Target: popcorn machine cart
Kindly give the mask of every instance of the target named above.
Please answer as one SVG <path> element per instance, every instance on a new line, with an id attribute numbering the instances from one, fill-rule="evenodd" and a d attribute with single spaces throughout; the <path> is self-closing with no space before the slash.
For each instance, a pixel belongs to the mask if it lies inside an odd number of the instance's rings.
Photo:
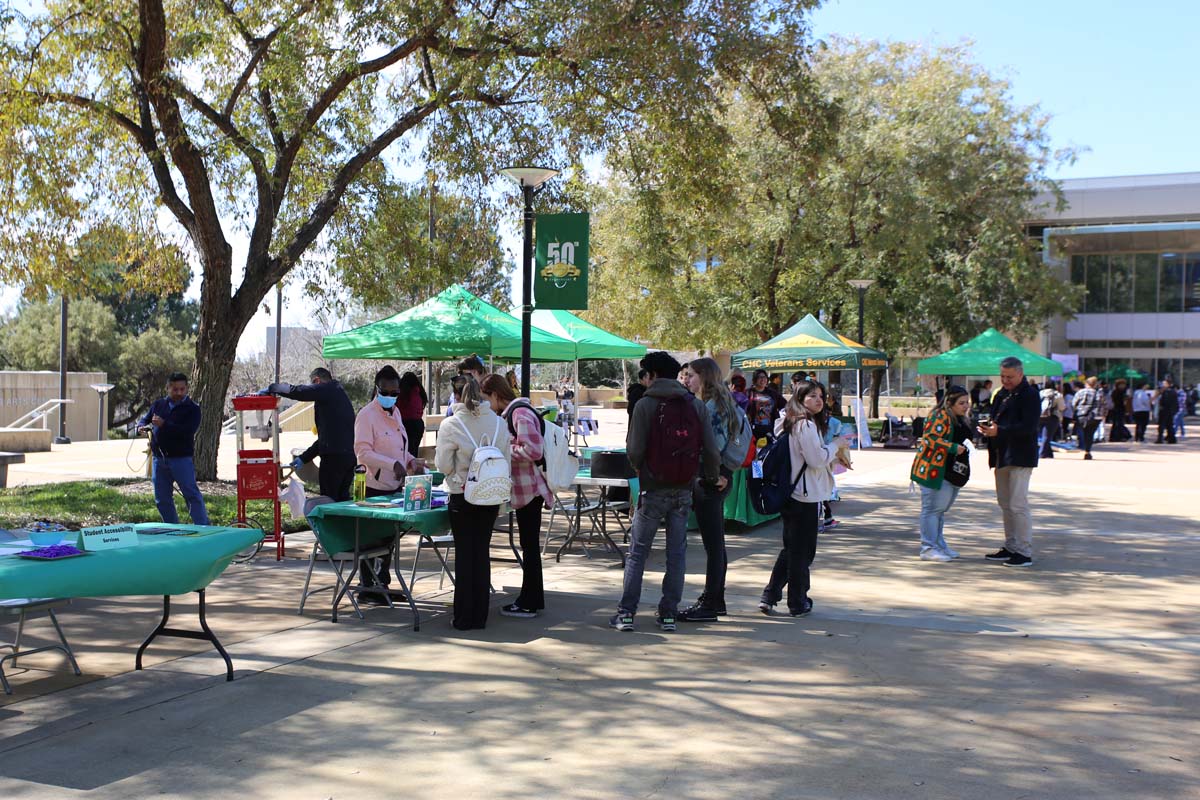
<path id="1" fill-rule="evenodd" d="M 264 543 L 274 542 L 276 546 L 276 558 L 281 561 L 285 544 L 281 521 L 281 502 L 279 498 L 279 487 L 283 477 L 279 457 L 280 452 L 278 396 L 256 395 L 235 396 L 232 401 L 237 417 L 236 435 L 238 452 L 237 471 L 237 524 L 250 527 L 246 511 L 247 501 L 270 501 L 273 507 L 273 528 L 268 531 L 264 528 Z M 245 443 L 247 431 L 252 440 L 264 442 L 271 441 L 271 449 L 247 449 Z M 255 413 L 247 427 L 245 416 L 248 411 Z"/>

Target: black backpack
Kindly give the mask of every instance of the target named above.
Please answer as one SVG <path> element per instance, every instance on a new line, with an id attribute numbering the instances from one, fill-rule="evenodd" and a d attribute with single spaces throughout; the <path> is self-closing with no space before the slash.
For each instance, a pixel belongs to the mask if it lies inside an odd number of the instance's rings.
<path id="1" fill-rule="evenodd" d="M 748 484 L 751 501 L 756 511 L 761 514 L 779 514 L 803 477 L 808 465 L 803 464 L 795 480 L 791 479 L 792 469 L 788 434 L 777 438 L 757 454 L 756 461 L 761 467 L 761 478 L 753 477 L 755 469 L 753 464 Z"/>

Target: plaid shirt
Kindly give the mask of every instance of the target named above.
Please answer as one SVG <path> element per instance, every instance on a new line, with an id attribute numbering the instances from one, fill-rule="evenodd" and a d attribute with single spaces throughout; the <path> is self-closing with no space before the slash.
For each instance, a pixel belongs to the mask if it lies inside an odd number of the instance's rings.
<path id="1" fill-rule="evenodd" d="M 1090 414 L 1096 411 L 1098 398 L 1098 394 L 1097 390 L 1089 387 L 1085 387 L 1077 392 L 1074 399 L 1074 403 L 1075 415 L 1077 419 L 1086 422 Z"/>
<path id="2" fill-rule="evenodd" d="M 512 424 L 517 432 L 511 443 L 512 508 L 518 509 L 527 506 L 535 497 L 542 496 L 548 509 L 553 505 L 554 496 L 549 487 L 543 471 L 536 462 L 543 457 L 543 440 L 536 412 L 523 405 L 517 407 L 512 414 Z"/>

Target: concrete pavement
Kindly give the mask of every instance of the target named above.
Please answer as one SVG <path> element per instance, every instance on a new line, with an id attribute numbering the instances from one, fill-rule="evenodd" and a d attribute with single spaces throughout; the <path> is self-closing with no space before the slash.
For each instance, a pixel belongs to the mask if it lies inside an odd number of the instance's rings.
<path id="1" fill-rule="evenodd" d="M 946 565 L 916 559 L 919 496 L 907 492 L 908 453 L 878 449 L 858 454 L 837 513 L 844 524 L 821 537 L 813 579 L 814 615 L 804 620 L 759 615 L 754 605 L 778 547 L 778 524 L 730 535 L 729 619 L 662 635 L 651 623 L 661 561 L 651 561 L 637 632 L 622 635 L 605 627 L 621 584 L 615 560 L 574 555 L 546 561 L 549 609 L 535 621 L 493 616 L 486 631 L 458 634 L 443 613 L 412 632 L 407 614 L 372 609 L 366 622 L 328 623 L 318 596 L 302 618 L 293 612 L 303 575 L 298 559 L 233 567 L 211 587 L 211 621 L 233 656 L 239 680 L 221 681 L 219 660 L 194 643 L 172 641 L 153 647 L 148 671 L 131 672 L 133 649 L 155 619 L 153 598 L 82 600 L 62 617 L 91 683 L 55 672 L 57 656 L 34 657 L 12 676 L 18 694 L 0 709 L 0 797 L 17 799 L 181 797 L 332 798 L 375 796 L 450 797 L 943 798 L 1200 798 L 1199 594 L 1200 528 L 1196 512 L 1200 446 L 1191 438 L 1179 446 L 1102 445 L 1091 463 L 1073 454 L 1042 463 L 1033 477 L 1036 566 L 1015 570 L 981 560 L 1001 543 L 991 478 L 982 457 L 947 522 L 947 538 L 964 556 Z M 493 611 L 508 600 L 520 580 L 516 570 L 496 568 Z M 703 550 L 691 538 L 687 600 L 703 583 Z"/>

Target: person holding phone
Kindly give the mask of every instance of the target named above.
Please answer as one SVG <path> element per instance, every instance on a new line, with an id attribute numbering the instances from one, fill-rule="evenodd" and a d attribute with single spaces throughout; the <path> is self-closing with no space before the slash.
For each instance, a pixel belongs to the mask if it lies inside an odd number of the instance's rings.
<path id="1" fill-rule="evenodd" d="M 1038 464 L 1038 432 L 1041 410 L 1040 394 L 1025 378 L 1023 363 L 1015 357 L 1006 357 L 1000 364 L 1001 389 L 996 394 L 992 404 L 992 418 L 976 429 L 988 439 L 989 466 L 994 469 L 997 498 L 1002 514 L 1005 537 L 1004 546 L 998 551 L 985 556 L 986 560 L 1001 562 L 1010 567 L 1025 567 L 1033 565 L 1032 521 L 1028 498 L 1029 485 L 1032 471 Z"/>

